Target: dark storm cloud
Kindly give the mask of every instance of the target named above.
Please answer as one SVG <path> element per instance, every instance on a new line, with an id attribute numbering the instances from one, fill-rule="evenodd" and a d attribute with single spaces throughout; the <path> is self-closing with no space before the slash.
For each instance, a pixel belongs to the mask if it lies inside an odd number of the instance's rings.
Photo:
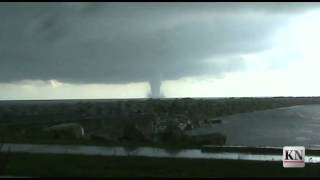
<path id="1" fill-rule="evenodd" d="M 241 54 L 258 52 L 269 48 L 269 38 L 277 27 L 281 27 L 290 14 L 301 12 L 319 5 L 318 3 L 26 3 L 3 3 L 0 7 L 0 81 L 7 82 L 28 79 L 40 79 L 44 80 L 53 79 L 75 83 L 120 83 L 146 81 L 157 81 L 175 79 L 182 77 L 204 75 L 210 74 L 220 76 L 227 72 L 241 68 L 242 63 Z"/>

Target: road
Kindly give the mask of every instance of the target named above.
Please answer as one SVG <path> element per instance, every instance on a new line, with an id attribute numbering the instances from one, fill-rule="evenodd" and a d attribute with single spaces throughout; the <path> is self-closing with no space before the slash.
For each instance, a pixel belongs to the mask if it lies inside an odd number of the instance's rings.
<path id="1" fill-rule="evenodd" d="M 225 159 L 244 160 L 267 161 L 282 161 L 282 154 L 258 154 L 239 152 L 205 152 L 200 149 L 191 149 L 171 150 L 158 148 L 142 147 L 137 148 L 113 147 L 96 146 L 62 145 L 51 145 L 29 144 L 11 144 L 7 143 L 2 145 L 0 151 L 3 152 L 20 152 L 24 153 L 65 154 L 86 155 L 97 156 L 95 155 L 106 156 L 142 156 L 146 157 L 173 158 L 180 158 L 203 159 Z M 306 155 L 305 159 L 306 163 L 320 163 L 320 156 L 310 156 Z"/>

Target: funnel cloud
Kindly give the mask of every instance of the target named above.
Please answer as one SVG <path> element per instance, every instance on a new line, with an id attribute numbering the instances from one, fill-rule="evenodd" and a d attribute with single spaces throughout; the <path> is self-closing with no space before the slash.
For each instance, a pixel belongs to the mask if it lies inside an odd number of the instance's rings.
<path id="1" fill-rule="evenodd" d="M 163 98 L 164 96 L 161 92 L 161 83 L 162 83 L 160 75 L 159 74 L 155 76 L 154 77 L 154 78 L 149 80 L 150 90 L 148 97 L 153 98 Z"/>

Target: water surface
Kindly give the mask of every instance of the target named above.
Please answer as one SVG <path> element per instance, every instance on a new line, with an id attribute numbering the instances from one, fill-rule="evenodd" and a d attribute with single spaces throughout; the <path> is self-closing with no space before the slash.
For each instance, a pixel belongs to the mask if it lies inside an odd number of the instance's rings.
<path id="1" fill-rule="evenodd" d="M 210 127 L 197 129 L 190 132 L 192 134 L 201 134 L 213 132 L 219 132 L 227 135 L 227 145 L 260 146 L 274 146 L 278 147 L 294 145 L 295 146 L 301 145 L 307 147 L 320 147 L 320 105 L 303 105 L 299 106 L 296 106 L 260 111 L 239 114 L 223 117 L 221 118 L 224 123 Z"/>

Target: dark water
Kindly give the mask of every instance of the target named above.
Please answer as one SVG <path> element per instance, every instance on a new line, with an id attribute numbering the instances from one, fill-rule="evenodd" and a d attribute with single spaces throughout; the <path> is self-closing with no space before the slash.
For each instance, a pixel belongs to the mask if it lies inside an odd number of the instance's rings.
<path id="1" fill-rule="evenodd" d="M 298 106 L 261 111 L 246 113 L 223 117 L 221 118 L 223 122 L 222 124 L 206 128 L 201 128 L 191 131 L 192 134 L 201 134 L 211 132 L 220 132 L 227 135 L 227 145 L 259 146 L 273 146 L 277 147 L 288 146 L 297 146 L 299 145 L 307 147 L 320 147 L 320 105 L 304 105 Z"/>

